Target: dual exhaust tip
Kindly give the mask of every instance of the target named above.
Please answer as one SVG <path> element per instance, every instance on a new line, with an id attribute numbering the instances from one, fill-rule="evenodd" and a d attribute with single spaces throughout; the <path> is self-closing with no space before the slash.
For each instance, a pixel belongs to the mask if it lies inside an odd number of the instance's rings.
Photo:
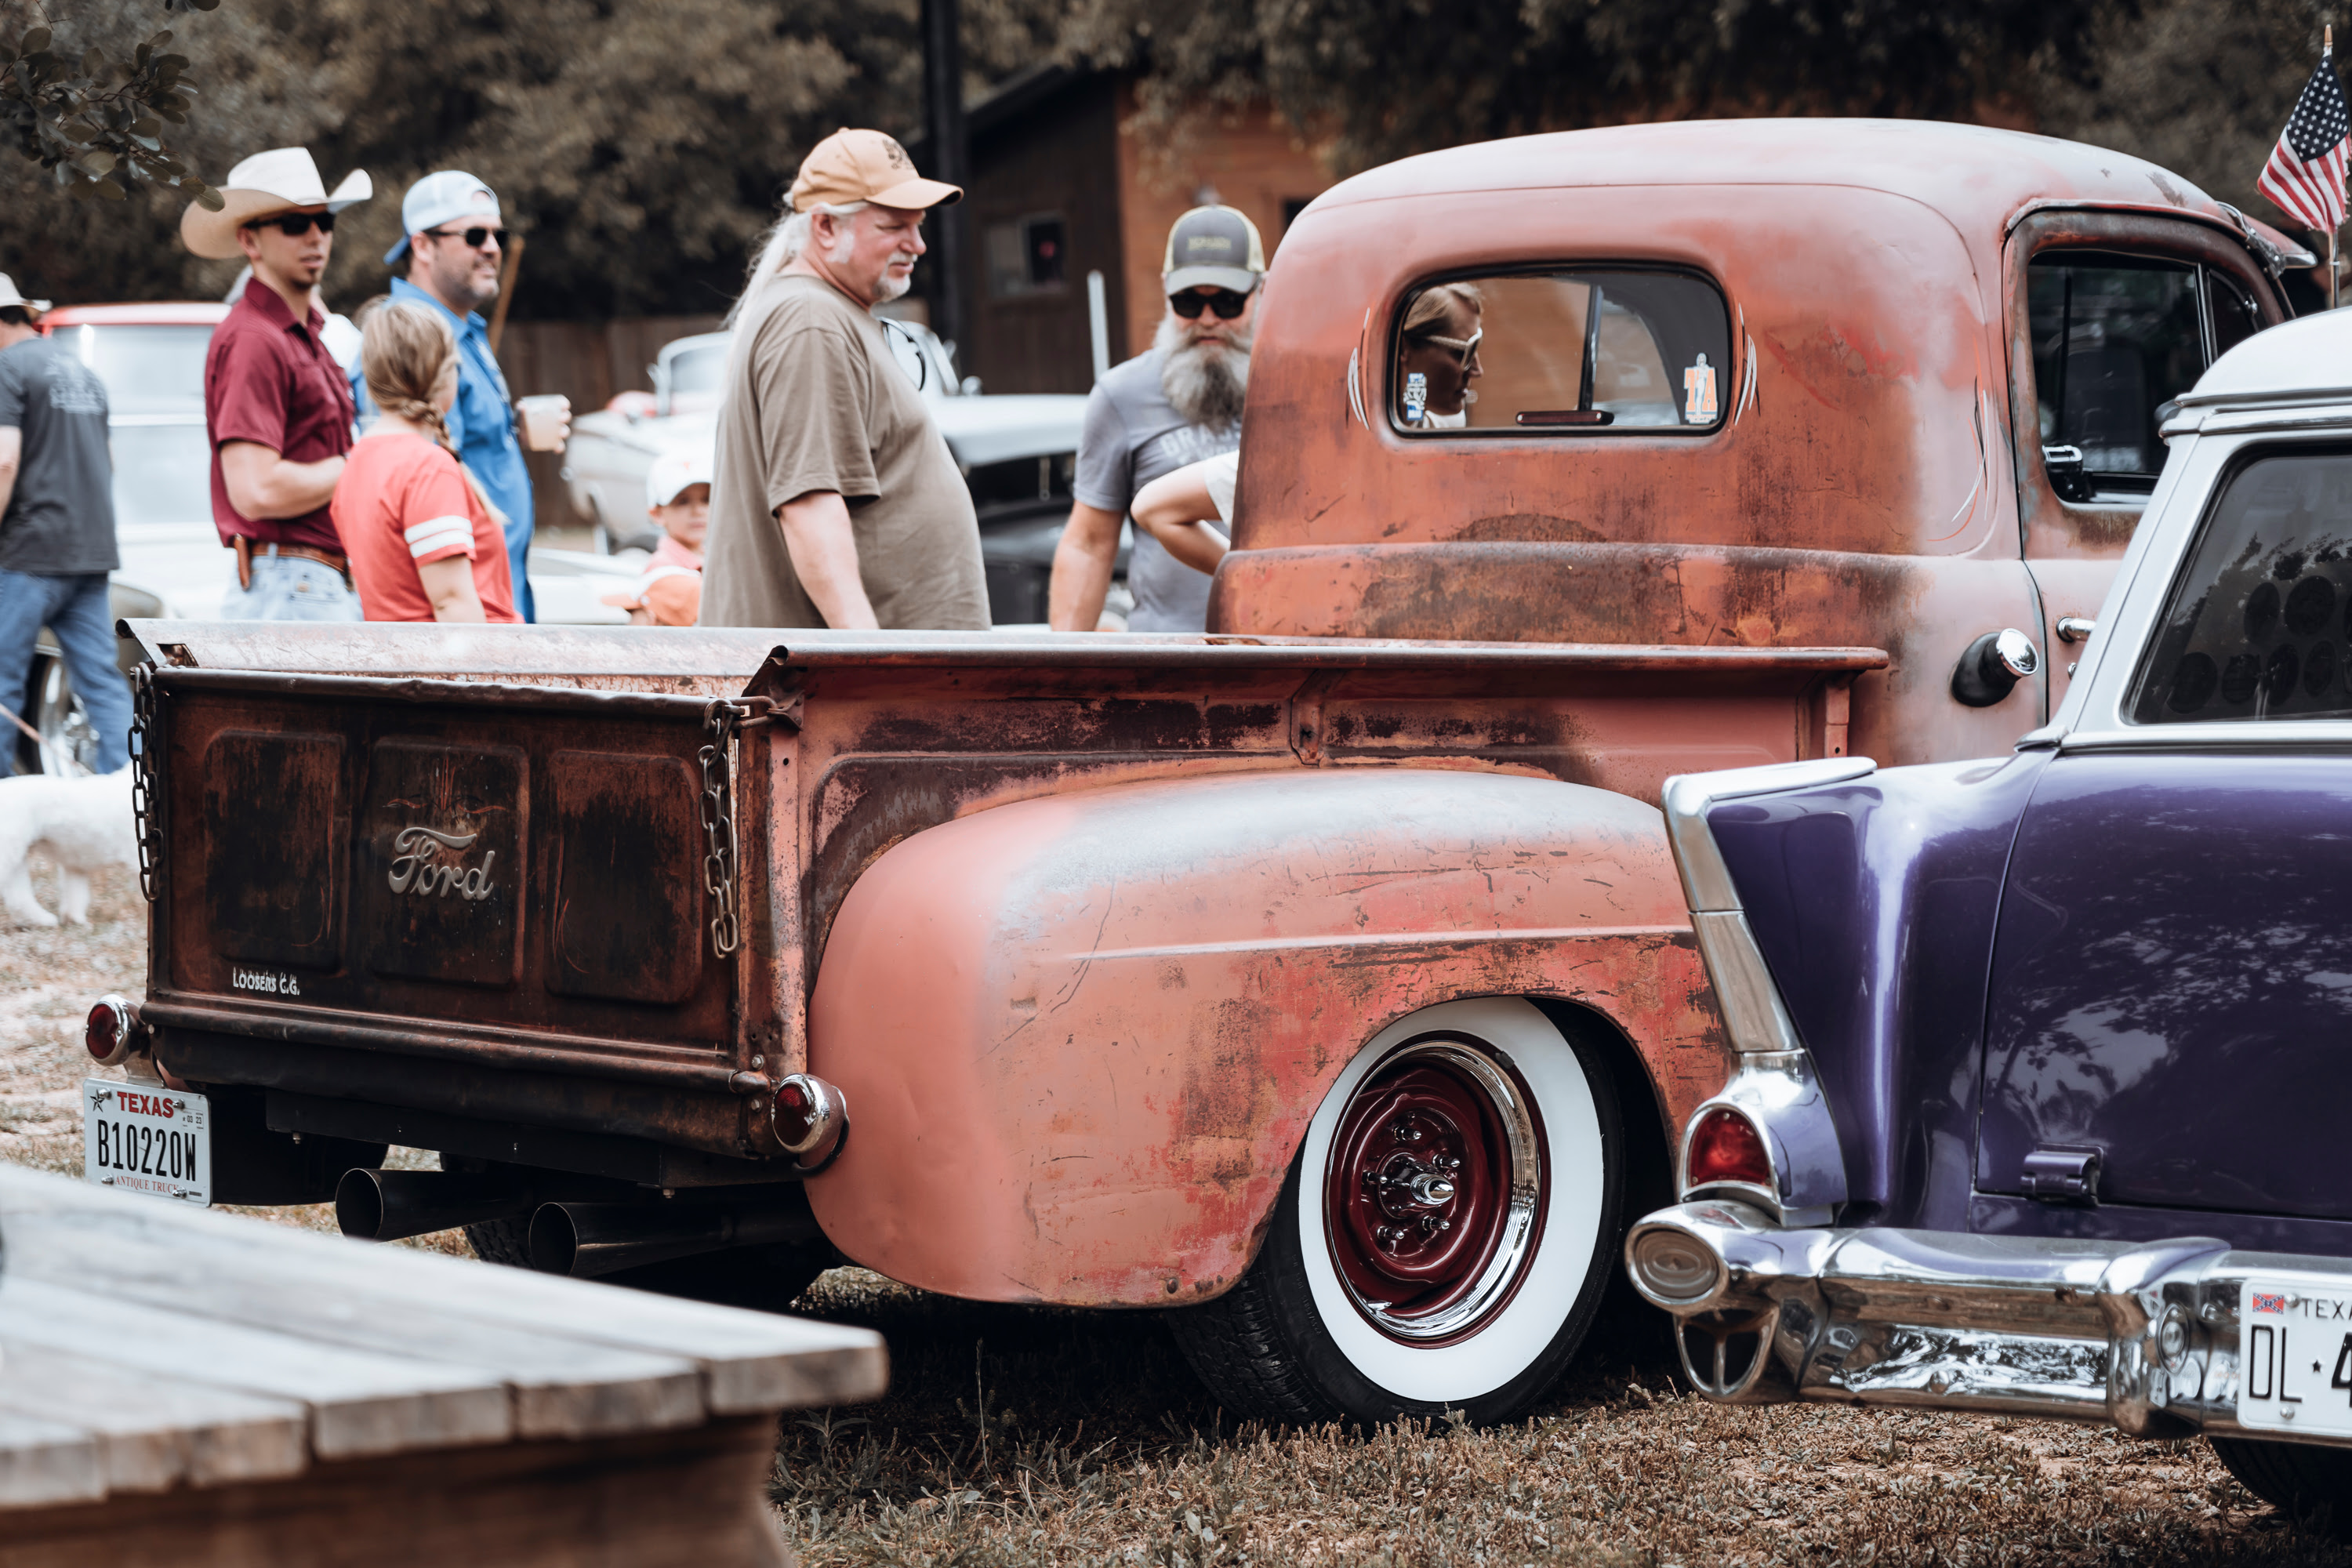
<path id="1" fill-rule="evenodd" d="M 465 1226 L 529 1217 L 527 1257 L 537 1271 L 578 1278 L 594 1278 L 699 1255 L 736 1248 L 813 1239 L 818 1233 L 805 1201 L 611 1203 L 541 1202 L 527 1182 L 515 1174 L 389 1171 L 359 1167 L 344 1173 L 336 1194 L 337 1220 L 342 1235 L 366 1240 L 391 1241 Z"/>

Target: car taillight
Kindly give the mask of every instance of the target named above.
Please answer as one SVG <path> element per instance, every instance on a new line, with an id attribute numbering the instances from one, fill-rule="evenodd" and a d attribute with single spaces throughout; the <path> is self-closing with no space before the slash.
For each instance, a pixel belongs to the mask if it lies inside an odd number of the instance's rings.
<path id="1" fill-rule="evenodd" d="M 814 1075 L 795 1074 L 784 1078 L 775 1090 L 772 1113 L 775 1135 L 785 1151 L 795 1156 L 798 1164 L 812 1171 L 828 1161 L 837 1147 L 845 1127 L 845 1104 L 839 1089 Z"/>
<path id="2" fill-rule="evenodd" d="M 84 1045 L 98 1067 L 119 1066 L 130 1055 L 139 1026 L 135 1005 L 119 994 L 108 994 L 93 1005 L 87 1018 Z"/>
<path id="3" fill-rule="evenodd" d="M 1704 1112 L 1690 1134 L 1686 1183 L 1693 1188 L 1718 1183 L 1738 1182 L 1771 1189 L 1773 1182 L 1770 1160 L 1759 1131 L 1744 1115 L 1723 1106 Z"/>

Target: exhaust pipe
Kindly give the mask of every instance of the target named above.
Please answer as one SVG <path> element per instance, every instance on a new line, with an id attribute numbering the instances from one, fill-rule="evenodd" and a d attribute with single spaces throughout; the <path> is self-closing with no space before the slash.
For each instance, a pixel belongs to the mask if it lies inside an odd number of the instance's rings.
<path id="1" fill-rule="evenodd" d="M 536 1208 L 529 1231 L 529 1251 L 535 1270 L 587 1279 L 719 1250 L 807 1240 L 819 1233 L 804 1201 L 797 1205 L 752 1207 L 677 1205 L 547 1203 Z"/>
<path id="2" fill-rule="evenodd" d="M 533 1197 L 527 1184 L 510 1175 L 437 1172 L 402 1172 L 357 1167 L 346 1172 L 337 1185 L 335 1200 L 338 1224 L 344 1236 L 376 1241 L 391 1241 L 471 1224 L 525 1215 L 533 1209 Z"/>

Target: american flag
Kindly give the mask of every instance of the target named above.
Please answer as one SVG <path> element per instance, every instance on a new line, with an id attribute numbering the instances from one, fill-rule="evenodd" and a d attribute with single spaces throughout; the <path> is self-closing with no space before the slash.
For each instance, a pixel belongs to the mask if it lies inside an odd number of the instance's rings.
<path id="1" fill-rule="evenodd" d="M 2352 127 L 2340 81 L 2328 52 L 2305 88 L 2258 182 L 2258 188 L 2289 216 L 2311 229 L 2332 234 L 2343 224 L 2346 213 L 2347 140 Z"/>

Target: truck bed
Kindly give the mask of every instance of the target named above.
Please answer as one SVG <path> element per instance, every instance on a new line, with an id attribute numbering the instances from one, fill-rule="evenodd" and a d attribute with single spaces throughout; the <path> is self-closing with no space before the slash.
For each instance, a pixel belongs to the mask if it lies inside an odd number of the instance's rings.
<path id="1" fill-rule="evenodd" d="M 268 1090 L 271 1125 L 688 1186 L 772 1178 L 788 1163 L 765 1117 L 776 1080 L 805 1066 L 807 1000 L 833 916 L 858 875 L 889 847 L 934 825 L 1013 801 L 1104 785 L 1219 773 L 1364 766 L 1465 769 L 1543 775 L 1651 799 L 1668 773 L 1843 752 L 1845 688 L 1886 658 L 1878 649 L 1649 647 L 1162 637 L 268 626 L 131 621 L 152 665 L 150 729 L 156 807 L 143 826 L 156 866 L 147 1018 L 162 1065 L 187 1081 Z"/>

